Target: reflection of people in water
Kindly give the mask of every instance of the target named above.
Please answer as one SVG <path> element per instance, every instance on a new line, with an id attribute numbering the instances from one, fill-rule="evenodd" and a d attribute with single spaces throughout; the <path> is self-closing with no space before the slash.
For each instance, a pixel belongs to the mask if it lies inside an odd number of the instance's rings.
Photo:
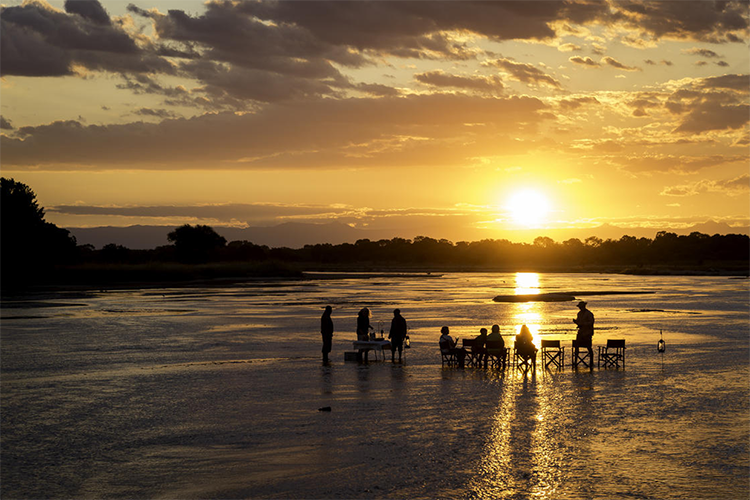
<path id="1" fill-rule="evenodd" d="M 521 328 L 520 332 L 516 337 L 515 347 L 518 354 L 525 360 L 531 359 L 533 367 L 536 368 L 536 357 L 537 349 L 534 344 L 532 335 L 528 327 L 524 324 Z"/>
<path id="2" fill-rule="evenodd" d="M 464 368 L 465 364 L 465 358 L 467 353 L 465 349 L 456 347 L 457 339 L 455 341 L 449 334 L 449 328 L 445 325 L 441 330 L 441 336 L 439 340 L 439 345 L 441 350 L 447 353 L 456 355 L 460 368 Z"/>
<path id="3" fill-rule="evenodd" d="M 407 327 L 405 319 L 401 315 L 399 308 L 393 311 L 394 317 L 392 320 L 389 334 L 389 338 L 391 342 L 392 358 L 393 363 L 395 360 L 395 352 L 398 350 L 399 361 L 401 361 L 404 340 L 407 334 Z"/>
<path id="4" fill-rule="evenodd" d="M 365 307 L 359 311 L 357 319 L 357 341 L 369 341 L 369 330 L 373 329 L 369 322 L 371 314 L 369 309 Z M 368 360 L 369 349 L 360 349 L 359 352 L 364 354 L 363 361 L 367 362 Z"/>
<path id="5" fill-rule="evenodd" d="M 323 343 L 322 352 L 324 364 L 329 364 L 328 354 L 332 351 L 332 340 L 334 329 L 333 323 L 331 318 L 332 308 L 330 305 L 325 307 L 325 310 L 321 318 L 321 332 Z"/>
<path id="6" fill-rule="evenodd" d="M 586 347 L 589 355 L 589 364 L 593 369 L 593 361 L 592 338 L 594 334 L 594 314 L 586 308 L 587 302 L 581 300 L 578 304 L 579 311 L 576 318 L 572 321 L 577 325 L 578 331 L 576 338 L 579 346 Z M 578 356 L 578 346 L 575 349 L 575 355 Z"/>

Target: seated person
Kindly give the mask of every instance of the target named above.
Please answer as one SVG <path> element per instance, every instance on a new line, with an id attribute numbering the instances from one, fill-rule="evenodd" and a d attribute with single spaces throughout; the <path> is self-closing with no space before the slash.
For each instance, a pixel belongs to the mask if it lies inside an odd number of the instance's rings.
<path id="1" fill-rule="evenodd" d="M 485 367 L 489 357 L 496 357 L 502 360 L 505 358 L 505 353 L 504 340 L 501 335 L 499 325 L 496 324 L 491 326 L 491 333 L 487 336 L 486 341 L 491 342 L 499 342 L 500 347 L 487 348 L 486 350 Z"/>
<path id="2" fill-rule="evenodd" d="M 485 344 L 487 339 L 487 328 L 480 328 L 480 334 L 475 338 L 475 342 L 472 346 L 472 353 L 475 354 L 478 363 L 481 363 L 483 359 L 486 355 L 486 348 Z"/>
<path id="3" fill-rule="evenodd" d="M 486 340 L 489 341 L 501 342 L 504 348 L 504 340 L 501 335 L 499 325 L 496 324 L 491 326 L 491 333 L 487 336 Z"/>
<path id="4" fill-rule="evenodd" d="M 455 341 L 449 334 L 449 328 L 445 325 L 441 330 L 441 336 L 439 340 L 440 349 L 443 353 L 456 355 L 460 367 L 464 368 L 464 361 L 467 353 L 465 349 L 456 347 L 457 339 Z"/>
<path id="5" fill-rule="evenodd" d="M 520 332 L 516 337 L 516 342 L 515 347 L 518 354 L 525 360 L 531 359 L 534 366 L 536 365 L 536 357 L 537 349 L 534 345 L 532 335 L 528 327 L 524 324 L 521 328 Z"/>

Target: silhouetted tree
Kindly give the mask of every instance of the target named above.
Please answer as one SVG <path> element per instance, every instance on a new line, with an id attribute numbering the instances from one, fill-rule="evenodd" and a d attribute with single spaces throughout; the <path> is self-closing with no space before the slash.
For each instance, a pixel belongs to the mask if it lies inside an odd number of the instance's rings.
<path id="1" fill-rule="evenodd" d="M 68 231 L 44 220 L 44 210 L 37 202 L 36 195 L 28 185 L 6 178 L 0 178 L 0 239 L 2 243 L 2 251 L 0 255 L 0 265 L 2 269 L 2 288 L 12 288 L 40 278 L 56 264 L 72 262 L 76 255 L 76 241 Z"/>
<path id="2" fill-rule="evenodd" d="M 223 248 L 226 244 L 226 239 L 218 234 L 211 226 L 201 225 L 192 226 L 187 224 L 177 228 L 168 234 L 168 240 L 174 244 L 177 257 L 181 261 L 194 263 L 207 261 L 216 254 L 219 249 Z"/>

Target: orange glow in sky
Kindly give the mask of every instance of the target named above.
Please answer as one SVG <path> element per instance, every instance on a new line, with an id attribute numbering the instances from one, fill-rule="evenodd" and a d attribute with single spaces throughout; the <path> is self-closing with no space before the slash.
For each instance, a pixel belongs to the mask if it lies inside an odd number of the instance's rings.
<path id="1" fill-rule="evenodd" d="M 287 222 L 338 223 L 370 232 L 373 238 L 428 236 L 458 240 L 555 236 L 564 229 L 609 225 L 657 230 L 689 227 L 709 220 L 739 228 L 750 225 L 750 77 L 750 16 L 747 2 L 647 2 L 585 1 L 555 2 L 286 2 L 165 0 L 81 2 L 12 0 L 3 7 L 1 160 L 3 175 L 28 184 L 37 194 L 48 220 L 64 227 L 199 224 L 218 226 L 269 226 Z"/>

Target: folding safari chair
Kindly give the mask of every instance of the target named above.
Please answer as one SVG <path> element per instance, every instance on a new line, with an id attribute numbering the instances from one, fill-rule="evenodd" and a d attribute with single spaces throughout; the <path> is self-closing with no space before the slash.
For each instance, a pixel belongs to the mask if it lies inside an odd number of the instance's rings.
<path id="1" fill-rule="evenodd" d="M 485 366 L 489 365 L 494 368 L 505 369 L 507 365 L 508 353 L 508 349 L 504 347 L 504 341 L 486 341 L 485 348 Z"/>
<path id="2" fill-rule="evenodd" d="M 604 367 L 609 368 L 607 367 L 619 368 L 621 362 L 624 369 L 625 363 L 625 339 L 608 339 L 606 346 L 598 346 L 598 366 L 603 360 Z"/>
<path id="3" fill-rule="evenodd" d="M 535 370 L 536 362 L 537 351 L 535 348 L 534 353 L 526 357 L 519 353 L 518 346 L 518 342 L 515 342 L 514 347 L 514 363 L 515 367 L 522 370 L 525 374 L 531 369 Z"/>
<path id="4" fill-rule="evenodd" d="M 479 367 L 483 358 L 481 350 L 476 347 L 476 339 L 462 339 L 463 347 L 467 352 L 465 364 L 469 366 Z"/>
<path id="5" fill-rule="evenodd" d="M 545 368 L 549 368 L 551 364 L 558 369 L 562 369 L 564 366 L 564 346 L 560 346 L 560 340 L 542 340 L 541 342 L 542 362 Z"/>
<path id="6" fill-rule="evenodd" d="M 447 342 L 445 343 L 440 343 L 440 349 L 442 361 L 442 365 L 454 366 L 458 366 L 458 359 L 456 355 L 453 350 L 448 346 Z"/>
<path id="7" fill-rule="evenodd" d="M 571 365 L 574 368 L 581 364 L 590 369 L 593 365 L 593 360 L 589 354 L 588 348 L 591 346 L 584 341 L 572 340 Z"/>

